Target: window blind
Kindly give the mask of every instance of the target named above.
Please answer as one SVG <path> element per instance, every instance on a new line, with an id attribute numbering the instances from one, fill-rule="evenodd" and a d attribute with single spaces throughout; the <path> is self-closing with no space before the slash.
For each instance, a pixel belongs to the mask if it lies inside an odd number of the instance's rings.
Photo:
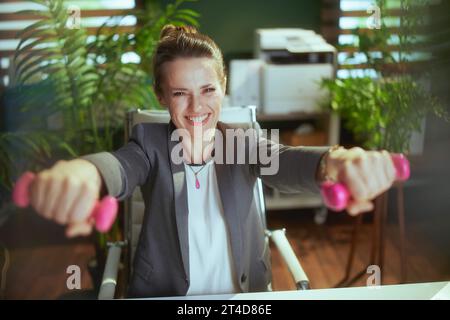
<path id="1" fill-rule="evenodd" d="M 385 14 L 377 16 L 376 2 L 372 0 L 323 0 L 323 5 L 321 14 L 322 26 L 322 33 L 327 40 L 338 48 L 338 56 L 337 60 L 338 64 L 337 76 L 341 78 L 360 76 L 371 76 L 376 77 L 376 70 L 371 70 L 367 64 L 366 56 L 359 51 L 358 42 L 358 36 L 354 34 L 356 29 L 361 33 L 372 35 L 377 32 L 380 32 L 377 19 L 382 19 L 386 26 L 386 31 L 389 33 L 388 44 L 386 48 L 396 61 L 400 61 L 400 48 L 399 44 L 400 40 L 400 21 L 402 13 L 400 0 L 387 0 Z M 403 58 L 407 58 L 409 66 L 413 66 L 429 59 L 430 54 L 425 47 L 421 47 L 420 43 L 424 38 L 419 28 L 414 36 L 417 45 Z M 372 58 L 381 57 L 380 48 L 373 47 L 369 53 Z"/>
<path id="2" fill-rule="evenodd" d="M 0 86 L 7 86 L 9 83 L 9 77 L 10 59 L 14 54 L 16 48 L 19 42 L 17 37 L 17 33 L 29 25 L 37 21 L 37 17 L 32 14 L 17 13 L 23 10 L 42 10 L 46 8 L 37 3 L 29 1 L 11 0 L 3 0 L 0 5 Z M 136 7 L 136 0 L 66 0 L 64 3 L 68 10 L 72 8 L 79 9 L 80 25 L 87 30 L 88 35 L 95 35 L 99 26 L 100 26 L 111 17 L 121 17 L 117 31 L 130 31 L 137 22 L 131 11 Z"/>

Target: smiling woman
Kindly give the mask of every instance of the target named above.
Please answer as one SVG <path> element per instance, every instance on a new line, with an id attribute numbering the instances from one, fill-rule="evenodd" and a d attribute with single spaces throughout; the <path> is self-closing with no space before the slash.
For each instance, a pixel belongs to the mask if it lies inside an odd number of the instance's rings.
<path id="1" fill-rule="evenodd" d="M 169 124 L 153 123 L 140 123 L 134 126 L 128 143 L 114 152 L 100 152 L 69 161 L 61 161 L 51 168 L 38 173 L 31 188 L 31 203 L 39 214 L 67 226 L 69 236 L 90 234 L 93 223 L 90 213 L 100 195 L 106 193 L 121 200 L 130 196 L 136 187 L 140 186 L 145 200 L 144 222 L 134 257 L 134 267 L 129 286 L 129 295 L 136 297 L 214 294 L 267 291 L 271 281 L 270 252 L 266 241 L 262 219 L 257 207 L 253 192 L 258 178 L 271 187 L 292 192 L 310 191 L 319 193 L 319 184 L 327 177 L 346 185 L 352 198 L 345 207 L 352 215 L 371 210 L 373 199 L 392 185 L 395 175 L 392 160 L 387 152 L 365 151 L 359 148 L 299 147 L 285 146 L 256 135 L 249 137 L 232 125 L 218 121 L 225 92 L 226 78 L 221 51 L 210 38 L 197 32 L 193 27 L 178 27 L 169 24 L 163 28 L 154 56 L 155 91 L 161 103 L 169 110 L 171 118 Z M 234 158 L 234 144 L 227 141 L 228 129 L 246 140 L 245 152 L 256 152 L 252 146 L 271 149 L 270 161 L 279 163 L 278 171 L 265 174 L 264 170 L 268 164 L 259 159 L 254 163 L 250 161 L 219 163 L 212 155 L 221 134 L 227 133 L 223 142 L 225 157 Z M 191 135 L 181 140 L 184 161 L 178 162 L 172 156 L 181 144 L 173 138 L 178 129 Z"/>
<path id="2" fill-rule="evenodd" d="M 209 58 L 182 58 L 165 64 L 164 68 L 165 78 L 162 87 L 163 87 L 161 95 L 159 95 L 160 103 L 168 108 L 172 119 L 179 129 L 187 129 L 194 136 L 194 126 L 200 126 L 205 130 L 215 128 L 220 113 L 221 105 L 224 95 L 224 90 L 214 68 L 214 61 Z"/>
<path id="3" fill-rule="evenodd" d="M 224 89 L 226 82 L 226 74 L 225 67 L 221 50 L 213 40 L 207 36 L 199 33 L 194 27 L 188 26 L 174 27 L 176 26 L 168 24 L 162 29 L 158 46 L 153 58 L 154 78 L 154 89 L 157 94 L 161 94 L 162 90 L 161 86 L 163 78 L 164 71 L 162 67 L 166 62 L 170 62 L 182 57 L 199 57 L 209 58 L 214 61 L 217 74 Z"/>
<path id="4" fill-rule="evenodd" d="M 190 143 L 184 142 L 185 155 L 187 163 L 202 163 L 208 160 L 212 150 L 203 150 L 211 146 L 212 135 L 207 138 L 203 134 L 209 130 L 216 128 L 225 93 L 226 83 L 225 67 L 221 51 L 212 39 L 205 35 L 198 33 L 196 29 L 188 26 L 182 27 L 176 27 L 172 25 L 167 25 L 161 30 L 160 42 L 154 55 L 153 66 L 155 80 L 154 87 L 161 104 L 168 109 L 172 120 L 177 128 L 187 130 L 191 139 Z M 199 146 L 201 152 L 192 152 L 194 146 Z"/>
<path id="5" fill-rule="evenodd" d="M 186 129 L 191 137 L 191 144 L 184 146 L 187 153 L 187 162 L 201 163 L 207 160 L 208 155 L 194 158 L 194 152 L 190 152 L 194 141 L 199 143 L 194 145 L 208 145 L 212 136 L 204 140 L 203 133 L 216 127 L 225 93 L 226 81 L 225 68 L 222 53 L 215 43 L 208 36 L 198 33 L 194 27 L 176 27 L 172 25 L 167 25 L 161 30 L 160 42 L 153 59 L 153 67 L 155 79 L 154 87 L 161 104 L 168 108 L 173 122 L 178 129 Z"/>

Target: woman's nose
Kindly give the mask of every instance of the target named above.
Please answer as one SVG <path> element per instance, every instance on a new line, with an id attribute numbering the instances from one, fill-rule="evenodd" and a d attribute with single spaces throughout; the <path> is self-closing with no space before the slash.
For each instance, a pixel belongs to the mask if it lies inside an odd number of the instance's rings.
<path id="1" fill-rule="evenodd" d="M 196 95 L 193 95 L 191 101 L 190 100 L 190 105 L 189 107 L 191 112 L 195 113 L 200 111 L 202 108 L 200 100 Z"/>

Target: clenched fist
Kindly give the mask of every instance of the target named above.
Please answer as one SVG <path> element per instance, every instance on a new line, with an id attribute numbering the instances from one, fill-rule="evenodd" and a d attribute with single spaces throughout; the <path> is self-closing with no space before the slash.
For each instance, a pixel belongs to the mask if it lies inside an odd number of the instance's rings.
<path id="1" fill-rule="evenodd" d="M 394 182 L 396 177 L 395 167 L 390 154 L 386 151 L 366 151 L 358 147 L 349 149 L 341 148 L 333 151 L 329 154 L 326 160 L 326 170 L 327 174 L 333 181 L 345 184 L 351 196 L 351 199 L 346 208 L 347 212 L 351 215 L 356 215 L 373 209 L 373 204 L 371 200 L 389 189 Z"/>
<path id="2" fill-rule="evenodd" d="M 59 161 L 51 168 L 37 173 L 36 177 L 31 187 L 31 204 L 38 214 L 59 224 L 67 226 L 66 233 L 67 237 L 73 237 L 79 235 L 87 235 L 91 233 L 94 223 L 90 216 L 96 202 L 99 198 L 102 184 L 102 178 L 97 168 L 91 162 L 81 159 L 76 159 L 69 161 Z"/>

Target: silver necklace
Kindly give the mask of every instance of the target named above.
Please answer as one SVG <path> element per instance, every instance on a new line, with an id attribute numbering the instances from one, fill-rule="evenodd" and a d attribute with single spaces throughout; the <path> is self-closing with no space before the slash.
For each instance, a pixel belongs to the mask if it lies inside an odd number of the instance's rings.
<path id="1" fill-rule="evenodd" d="M 197 171 L 194 170 L 191 166 L 192 165 L 187 165 L 194 174 L 195 178 L 195 187 L 196 189 L 200 189 L 200 184 L 197 176 L 199 172 L 203 170 L 206 166 L 206 164 L 201 167 L 203 168 L 201 168 Z"/>

